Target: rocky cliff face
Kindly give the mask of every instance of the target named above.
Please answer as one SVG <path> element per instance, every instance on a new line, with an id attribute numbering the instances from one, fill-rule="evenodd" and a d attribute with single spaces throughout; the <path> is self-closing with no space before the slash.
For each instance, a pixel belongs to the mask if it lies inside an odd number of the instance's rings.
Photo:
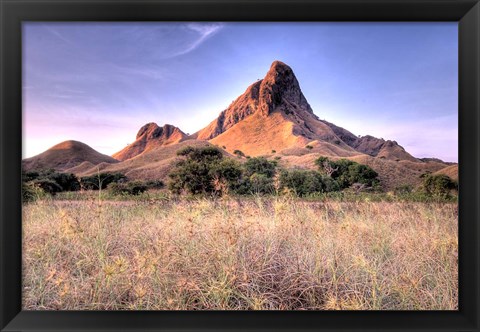
<path id="1" fill-rule="evenodd" d="M 259 95 L 259 110 L 262 115 L 267 116 L 277 109 L 284 111 L 295 111 L 302 110 L 313 114 L 312 110 L 301 90 L 298 81 L 295 76 L 292 69 L 287 65 L 280 61 L 274 61 L 271 66 L 270 69 L 260 84 Z"/>
<path id="2" fill-rule="evenodd" d="M 178 128 L 174 126 L 167 124 L 160 128 L 156 123 L 148 123 L 140 128 L 136 136 L 136 140 L 125 148 L 113 155 L 114 158 L 121 161 L 133 158 L 138 155 L 155 147 L 178 143 L 185 139 L 188 136 Z"/>

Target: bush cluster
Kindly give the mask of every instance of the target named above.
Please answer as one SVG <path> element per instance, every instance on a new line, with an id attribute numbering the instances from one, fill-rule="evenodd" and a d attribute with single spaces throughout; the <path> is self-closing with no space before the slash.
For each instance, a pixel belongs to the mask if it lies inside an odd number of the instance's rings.
<path id="1" fill-rule="evenodd" d="M 289 169 L 278 168 L 277 160 L 272 161 L 262 157 L 253 157 L 241 160 L 226 158 L 218 148 L 210 146 L 197 148 L 189 146 L 177 151 L 177 155 L 182 157 L 174 166 L 169 174 L 168 189 L 176 194 L 186 193 L 192 195 L 202 194 L 219 196 L 228 194 L 239 195 L 265 195 L 288 192 L 300 197 L 317 197 L 321 195 L 342 194 L 347 187 L 354 195 L 366 190 L 375 190 L 379 188 L 378 174 L 368 166 L 345 159 L 333 161 L 326 157 L 320 157 L 315 162 L 319 170 Z M 162 189 L 165 185 L 161 180 L 145 181 L 129 181 L 123 173 L 104 172 L 95 175 L 78 178 L 73 174 L 58 172 L 54 170 L 22 172 L 22 192 L 24 201 L 33 201 L 44 196 L 69 191 L 107 189 L 108 193 L 115 196 L 138 195 L 150 189 Z M 395 196 L 413 198 L 418 200 L 441 199 L 453 199 L 458 188 L 458 183 L 444 175 L 423 174 L 422 183 L 417 189 L 407 185 L 397 187 L 394 191 Z"/>
<path id="2" fill-rule="evenodd" d="M 54 195 L 59 192 L 68 191 L 76 191 L 80 189 L 80 183 L 78 179 L 74 174 L 57 172 L 52 169 L 45 170 L 22 172 L 22 183 L 23 197 L 25 201 L 31 200 L 39 195 L 48 194 Z"/>
<path id="3" fill-rule="evenodd" d="M 66 173 L 58 172 L 52 169 L 44 170 L 30 171 L 22 173 L 22 197 L 25 202 L 31 201 L 51 195 L 54 195 L 61 192 L 68 192 L 77 191 L 81 189 L 88 190 L 96 190 L 108 188 L 111 194 L 118 194 L 137 195 L 149 189 L 159 189 L 164 187 L 164 183 L 159 180 L 143 182 L 127 182 L 127 177 L 121 173 L 110 173 L 106 172 L 95 175 L 78 178 L 73 173 Z"/>
<path id="4" fill-rule="evenodd" d="M 179 156 L 185 157 L 177 163 L 169 175 L 170 180 L 168 186 L 171 191 L 177 194 L 186 193 L 194 195 L 201 194 L 211 194 L 220 195 L 228 193 L 241 195 L 262 194 L 273 194 L 279 191 L 288 191 L 303 197 L 313 194 L 337 191 L 357 185 L 359 188 L 372 187 L 378 185 L 377 173 L 367 166 L 343 159 L 338 161 L 332 161 L 324 157 L 318 158 L 317 163 L 320 167 L 319 171 L 311 170 L 279 170 L 277 161 L 270 161 L 263 157 L 248 158 L 243 164 L 235 160 L 224 158 L 222 153 L 216 147 L 205 147 L 199 148 L 187 147 L 177 152 Z"/>
<path id="5" fill-rule="evenodd" d="M 314 194 L 321 193 L 325 193 L 339 190 L 340 188 L 335 180 L 316 171 L 295 169 L 296 170 L 285 170 L 281 172 L 279 180 L 279 186 L 282 191 L 292 192 L 298 196 L 303 197 Z"/>
<path id="6" fill-rule="evenodd" d="M 243 166 L 243 186 L 237 193 L 244 194 L 272 194 L 276 191 L 274 180 L 277 173 L 277 161 L 270 161 L 263 157 L 257 157 L 255 158 L 249 158 Z"/>
<path id="7" fill-rule="evenodd" d="M 134 181 L 130 182 L 113 182 L 108 185 L 107 189 L 110 194 L 115 196 L 119 195 L 121 196 L 128 195 L 138 195 L 144 192 L 148 189 L 146 183 L 139 181 Z"/>
<path id="8" fill-rule="evenodd" d="M 178 151 L 177 155 L 185 157 L 185 158 L 177 162 L 174 168 L 170 173 L 168 187 L 174 193 L 179 194 L 184 192 L 192 195 L 203 194 L 208 194 L 221 195 L 230 193 L 244 195 L 255 193 L 265 194 L 274 192 L 274 177 L 276 173 L 276 162 L 269 161 L 264 158 L 249 158 L 243 165 L 237 161 L 229 158 L 224 158 L 223 154 L 216 147 L 203 147 L 199 148 L 187 147 Z"/>

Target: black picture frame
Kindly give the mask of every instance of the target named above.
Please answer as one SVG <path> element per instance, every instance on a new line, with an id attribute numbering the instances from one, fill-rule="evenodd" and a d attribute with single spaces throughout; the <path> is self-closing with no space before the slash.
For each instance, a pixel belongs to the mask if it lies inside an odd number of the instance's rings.
<path id="1" fill-rule="evenodd" d="M 409 330 L 478 331 L 480 326 L 479 303 L 479 258 L 480 120 L 480 5 L 478 0 L 409 0 L 397 1 L 339 0 L 335 1 L 309 0 L 233 0 L 229 1 L 213 0 L 124 0 L 114 1 L 74 0 L 0 0 L 1 28 L 1 53 L 0 170 L 0 233 L 1 237 L 0 264 L 0 331 L 89 331 L 112 330 L 133 331 L 137 330 L 160 331 L 226 330 L 237 331 L 283 330 L 366 331 L 382 330 L 397 331 Z M 22 75 L 21 24 L 25 21 L 457 21 L 459 25 L 459 281 L 459 311 L 382 311 L 262 312 L 205 311 L 199 312 L 160 311 L 156 312 L 136 311 L 74 311 L 64 312 L 21 311 L 21 191 L 22 107 L 21 84 Z"/>

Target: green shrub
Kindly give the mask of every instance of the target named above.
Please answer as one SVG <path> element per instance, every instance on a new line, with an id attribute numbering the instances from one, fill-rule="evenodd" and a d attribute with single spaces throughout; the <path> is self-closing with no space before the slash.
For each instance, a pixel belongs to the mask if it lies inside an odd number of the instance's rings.
<path id="1" fill-rule="evenodd" d="M 274 178 L 276 171 L 277 163 L 274 161 L 270 161 L 263 157 L 256 157 L 252 158 L 248 158 L 246 162 L 243 165 L 243 176 L 234 192 L 240 195 L 265 194 L 271 194 L 275 192 Z"/>
<path id="2" fill-rule="evenodd" d="M 241 177 L 242 175 L 241 165 L 236 161 L 232 159 L 226 159 L 226 158 L 211 164 L 210 174 L 214 177 L 220 178 L 232 183 L 233 183 Z"/>
<path id="3" fill-rule="evenodd" d="M 339 188 L 338 184 L 332 179 L 323 175 L 318 172 L 310 170 L 285 170 L 281 172 L 279 180 L 279 186 L 281 190 L 287 189 L 293 192 L 297 195 L 303 197 L 311 194 L 329 192 L 338 190 Z"/>
<path id="4" fill-rule="evenodd" d="M 264 175 L 269 178 L 273 178 L 275 176 L 277 164 L 275 161 L 270 161 L 263 157 L 254 157 L 256 158 L 251 158 L 246 161 L 244 165 L 245 173 L 246 177 L 250 177 L 254 174 L 259 174 Z"/>
<path id="5" fill-rule="evenodd" d="M 78 179 L 74 174 L 70 173 L 60 173 L 56 172 L 51 174 L 48 178 L 54 181 L 61 186 L 63 192 L 64 191 L 76 191 L 80 190 L 80 183 Z"/>
<path id="6" fill-rule="evenodd" d="M 245 157 L 245 155 L 242 151 L 238 150 L 234 150 L 233 153 L 239 157 Z"/>
<path id="7" fill-rule="evenodd" d="M 217 148 L 213 146 L 209 146 L 197 148 L 190 146 L 181 149 L 177 151 L 177 155 L 182 156 L 188 157 L 188 159 L 196 161 L 210 161 L 222 159 L 223 155 L 221 151 Z"/>
<path id="8" fill-rule="evenodd" d="M 107 188 L 108 192 L 112 195 L 138 195 L 146 191 L 148 186 L 144 183 L 140 181 L 131 181 L 133 182 L 120 183 L 116 182 L 112 183 L 109 184 Z"/>
<path id="9" fill-rule="evenodd" d="M 149 180 L 144 183 L 148 190 L 149 189 L 161 189 L 165 187 L 165 183 L 163 181 L 159 180 Z"/>
<path id="10" fill-rule="evenodd" d="M 339 183 L 343 182 L 346 186 L 350 186 L 356 183 L 364 184 L 368 186 L 375 187 L 379 182 L 377 178 L 378 177 L 378 173 L 368 166 L 362 164 L 354 163 L 349 165 L 347 171 L 339 177 Z"/>
<path id="11" fill-rule="evenodd" d="M 30 171 L 26 172 L 22 171 L 22 181 L 24 182 L 28 182 L 36 179 L 39 178 L 40 174 L 38 171 Z"/>
<path id="12" fill-rule="evenodd" d="M 46 193 L 47 193 L 51 195 L 55 195 L 57 193 L 62 191 L 62 187 L 57 183 L 54 181 L 50 179 L 37 179 L 30 182 L 28 183 L 30 183 L 37 187 L 41 189 Z"/>
<path id="13" fill-rule="evenodd" d="M 47 195 L 45 191 L 38 186 L 36 185 L 32 182 L 23 182 L 22 185 L 22 194 L 23 202 L 32 202 L 45 197 Z"/>
<path id="14" fill-rule="evenodd" d="M 412 193 L 413 191 L 413 187 L 414 186 L 406 184 L 408 185 L 401 185 L 397 186 L 394 190 L 394 194 L 398 196 L 407 195 Z"/>
<path id="15" fill-rule="evenodd" d="M 271 194 L 275 193 L 275 187 L 273 178 L 261 173 L 255 173 L 250 176 L 249 180 L 250 190 L 249 194 Z"/>
<path id="16" fill-rule="evenodd" d="M 425 194 L 433 197 L 446 198 L 450 196 L 452 191 L 458 190 L 458 184 L 446 175 L 442 174 L 435 175 L 431 174 L 426 174 L 422 175 L 423 180 L 421 188 Z"/>
<path id="17" fill-rule="evenodd" d="M 173 169 L 169 174 L 170 181 L 168 183 L 168 188 L 173 192 L 179 194 L 183 191 L 185 191 L 191 194 L 196 194 L 213 192 L 212 179 L 209 173 L 209 167 L 207 162 L 198 161 L 190 159 L 178 161 Z"/>
<path id="18" fill-rule="evenodd" d="M 243 183 L 241 182 L 243 176 L 241 166 L 236 160 L 226 158 L 212 165 L 210 171 L 210 175 L 212 179 L 213 185 L 213 191 L 219 195 L 231 193 L 235 193 L 239 187 Z"/>

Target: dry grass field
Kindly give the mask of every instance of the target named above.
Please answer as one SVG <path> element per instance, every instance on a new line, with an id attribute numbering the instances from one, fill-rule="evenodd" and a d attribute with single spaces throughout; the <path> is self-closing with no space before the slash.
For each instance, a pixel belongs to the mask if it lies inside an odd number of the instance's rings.
<path id="1" fill-rule="evenodd" d="M 107 201 L 86 200 L 80 201 L 42 200 L 24 205 L 23 213 L 23 309 L 30 310 L 272 310 L 458 310 L 458 278 L 457 203 L 442 203 L 305 201 L 286 197 L 271 198 L 195 200 Z"/>

